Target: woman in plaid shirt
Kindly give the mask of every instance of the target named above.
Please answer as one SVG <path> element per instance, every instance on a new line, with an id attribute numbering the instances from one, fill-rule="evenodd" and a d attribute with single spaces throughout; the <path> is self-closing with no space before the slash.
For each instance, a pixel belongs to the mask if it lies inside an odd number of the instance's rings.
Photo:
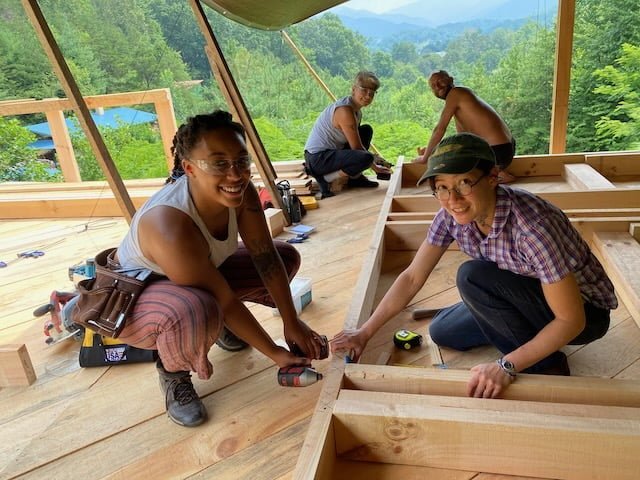
<path id="1" fill-rule="evenodd" d="M 430 335 L 436 344 L 459 350 L 465 350 L 482 345 L 493 345 L 504 354 L 498 361 L 474 366 L 467 393 L 474 397 L 497 398 L 509 386 L 519 372 L 564 375 L 570 375 L 566 355 L 559 349 L 568 344 L 585 344 L 604 336 L 609 326 L 609 312 L 618 306 L 613 286 L 601 265 L 562 211 L 548 202 L 526 191 L 499 185 L 494 154 L 486 141 L 471 133 L 461 133 L 442 140 L 428 161 L 427 170 L 418 183 L 428 181 L 441 207 L 413 261 L 399 276 L 367 322 L 358 329 L 339 333 L 331 342 L 332 351 L 351 350 L 356 360 L 372 336 L 383 324 L 402 310 L 422 287 L 450 244 L 455 240 L 462 251 L 473 258 L 459 266 L 456 282 L 463 302 L 438 311 L 430 325 Z"/>

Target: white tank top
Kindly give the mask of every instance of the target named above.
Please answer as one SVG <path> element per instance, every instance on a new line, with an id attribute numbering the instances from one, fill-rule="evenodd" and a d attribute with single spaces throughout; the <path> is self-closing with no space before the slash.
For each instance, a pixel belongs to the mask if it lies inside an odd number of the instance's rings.
<path id="1" fill-rule="evenodd" d="M 238 233 L 236 213 L 234 208 L 229 208 L 228 234 L 226 240 L 218 240 L 210 234 L 191 199 L 189 192 L 187 175 L 183 175 L 172 184 L 165 185 L 157 192 L 137 211 L 132 220 L 129 231 L 118 248 L 118 260 L 123 268 L 146 268 L 163 275 L 165 274 L 159 266 L 145 257 L 140 247 L 138 232 L 139 221 L 145 213 L 157 206 L 169 206 L 179 210 L 190 216 L 202 233 L 210 248 L 209 258 L 217 268 L 238 249 Z"/>

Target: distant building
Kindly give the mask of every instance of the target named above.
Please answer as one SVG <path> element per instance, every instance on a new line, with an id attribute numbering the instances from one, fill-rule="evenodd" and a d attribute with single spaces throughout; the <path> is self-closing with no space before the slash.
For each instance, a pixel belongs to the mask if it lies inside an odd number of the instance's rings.
<path id="1" fill-rule="evenodd" d="M 157 121 L 157 115 L 140 110 L 126 107 L 119 107 L 106 110 L 100 108 L 90 114 L 98 127 L 118 128 L 122 125 L 132 125 L 146 123 L 151 123 Z M 41 123 L 25 126 L 25 127 L 40 138 L 28 146 L 41 152 L 55 150 L 55 146 L 51 135 L 51 131 L 48 122 Z M 65 121 L 70 134 L 76 133 L 81 130 L 75 122 L 66 117 Z"/>

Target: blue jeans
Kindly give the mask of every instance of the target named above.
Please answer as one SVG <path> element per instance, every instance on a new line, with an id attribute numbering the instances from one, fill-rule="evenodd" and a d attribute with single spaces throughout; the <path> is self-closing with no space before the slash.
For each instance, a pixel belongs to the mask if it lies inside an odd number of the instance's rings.
<path id="1" fill-rule="evenodd" d="M 463 351 L 480 345 L 492 345 L 505 354 L 512 352 L 532 339 L 555 317 L 544 297 L 540 280 L 499 269 L 495 263 L 482 260 L 472 260 L 461 264 L 457 274 L 456 283 L 463 301 L 457 304 L 438 311 L 430 325 L 429 332 L 433 341 L 439 345 Z M 602 337 L 609 328 L 609 310 L 596 307 L 589 303 L 584 303 L 586 326 L 582 332 L 568 344 L 585 344 Z M 563 354 L 557 351 L 525 370 L 526 373 L 539 373 L 561 362 Z"/>

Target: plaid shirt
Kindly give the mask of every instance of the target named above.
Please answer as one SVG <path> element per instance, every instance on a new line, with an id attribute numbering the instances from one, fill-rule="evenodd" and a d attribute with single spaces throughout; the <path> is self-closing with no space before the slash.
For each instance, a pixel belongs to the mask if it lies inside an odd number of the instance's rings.
<path id="1" fill-rule="evenodd" d="M 588 246 L 563 212 L 553 205 L 529 192 L 500 185 L 497 189 L 495 214 L 490 232 L 485 238 L 474 222 L 464 225 L 457 224 L 444 208 L 438 212 L 427 235 L 427 241 L 434 246 L 449 246 L 455 239 L 462 251 L 473 258 L 495 262 L 499 268 L 524 276 L 537 278 L 544 284 L 556 283 L 573 272 L 584 300 L 603 309 L 615 309 L 618 305 L 613 286 L 602 266 L 590 250 Z"/>

